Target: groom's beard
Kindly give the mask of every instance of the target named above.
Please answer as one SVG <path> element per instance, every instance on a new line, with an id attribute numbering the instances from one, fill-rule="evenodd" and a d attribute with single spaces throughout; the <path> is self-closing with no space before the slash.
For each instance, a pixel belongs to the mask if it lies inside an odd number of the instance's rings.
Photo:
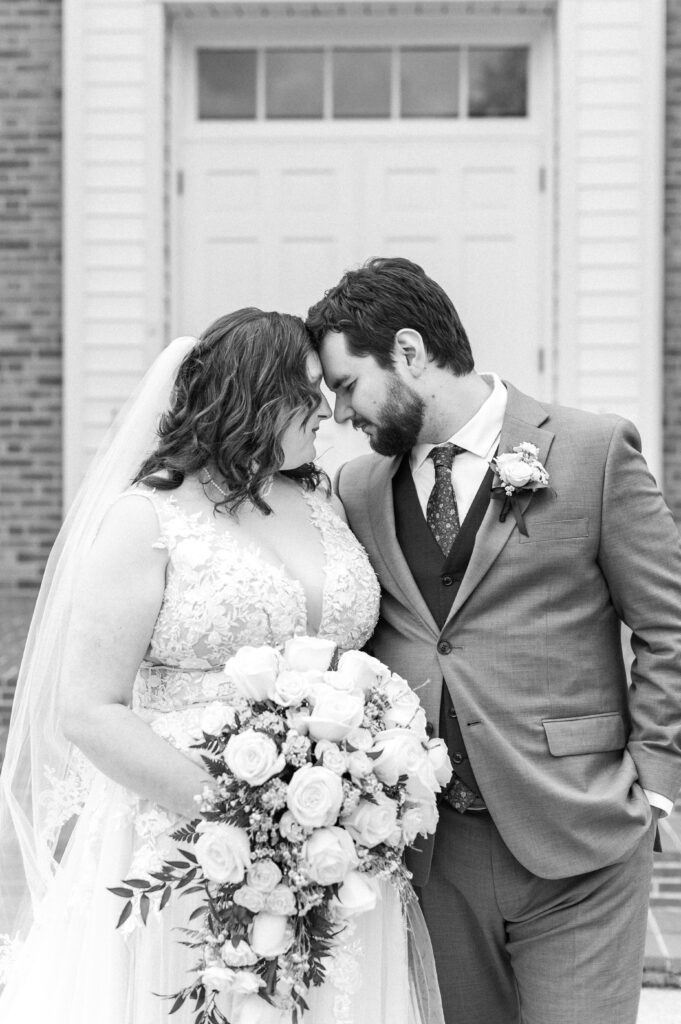
<path id="1" fill-rule="evenodd" d="M 380 411 L 380 420 L 373 424 L 375 432 L 369 438 L 370 447 L 379 454 L 386 456 L 394 456 L 403 454 L 411 449 L 417 443 L 423 424 L 425 412 L 425 404 L 422 398 L 413 392 L 396 374 L 390 379 L 387 397 Z"/>

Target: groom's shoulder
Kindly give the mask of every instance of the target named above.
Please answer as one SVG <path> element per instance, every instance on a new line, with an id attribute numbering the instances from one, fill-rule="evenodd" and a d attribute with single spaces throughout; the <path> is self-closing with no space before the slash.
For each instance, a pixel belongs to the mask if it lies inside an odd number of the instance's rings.
<path id="1" fill-rule="evenodd" d="M 620 430 L 637 434 L 635 426 L 623 417 L 615 413 L 590 411 L 555 402 L 549 402 L 523 395 L 523 399 L 528 400 L 543 411 L 545 418 L 541 426 L 552 431 L 557 435 L 568 434 L 573 438 L 580 436 L 587 437 L 595 441 L 599 438 L 608 443 L 615 431 Z"/>
<path id="2" fill-rule="evenodd" d="M 386 458 L 375 453 L 368 453 L 352 459 L 341 465 L 337 471 L 334 484 L 334 490 L 341 496 L 348 495 L 358 491 L 364 492 L 370 479 L 377 470 L 386 463 Z"/>

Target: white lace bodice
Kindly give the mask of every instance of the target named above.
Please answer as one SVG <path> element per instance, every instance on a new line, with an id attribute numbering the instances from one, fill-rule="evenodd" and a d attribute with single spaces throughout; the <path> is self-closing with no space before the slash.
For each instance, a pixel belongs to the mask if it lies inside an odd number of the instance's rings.
<path id="1" fill-rule="evenodd" d="M 306 634 L 308 618 L 305 592 L 301 582 L 263 557 L 257 546 L 234 531 L 219 530 L 211 510 L 189 511 L 182 506 L 174 492 L 137 490 L 154 504 L 161 532 L 155 546 L 167 549 L 169 558 L 164 598 L 144 660 L 135 683 L 134 706 L 168 712 L 195 703 L 227 697 L 229 685 L 220 674 L 226 660 L 244 645 L 282 647 L 291 636 Z M 321 619 L 317 635 L 334 641 L 341 650 L 361 647 L 370 637 L 378 618 L 379 586 L 362 547 L 322 494 L 303 492 L 310 519 L 321 535 L 325 564 Z"/>

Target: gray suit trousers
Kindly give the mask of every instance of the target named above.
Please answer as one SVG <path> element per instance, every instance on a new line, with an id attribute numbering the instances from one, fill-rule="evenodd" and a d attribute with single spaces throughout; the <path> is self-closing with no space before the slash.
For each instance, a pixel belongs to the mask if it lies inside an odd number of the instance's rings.
<path id="1" fill-rule="evenodd" d="M 544 879 L 530 873 L 511 855 L 489 815 L 459 814 L 445 805 L 441 809 L 429 882 L 418 892 L 432 938 L 447 1024 L 635 1024 L 640 993 L 655 827 L 651 828 L 631 854 L 619 862 L 579 876 L 562 879 Z"/>

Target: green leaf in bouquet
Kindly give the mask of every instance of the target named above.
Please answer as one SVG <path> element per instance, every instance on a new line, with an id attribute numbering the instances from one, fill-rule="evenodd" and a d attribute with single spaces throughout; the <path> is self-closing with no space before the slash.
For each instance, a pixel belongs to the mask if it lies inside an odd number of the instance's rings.
<path id="1" fill-rule="evenodd" d="M 133 890 L 121 887 L 109 887 L 108 890 L 115 895 L 124 898 L 131 898 L 133 895 Z"/>
<path id="2" fill-rule="evenodd" d="M 198 866 L 193 868 L 178 882 L 177 887 L 179 889 L 183 888 L 187 885 L 194 880 L 198 872 Z"/>
<path id="3" fill-rule="evenodd" d="M 148 897 L 145 892 L 140 898 L 140 914 L 144 925 L 146 925 L 148 917 L 150 906 L 150 901 Z"/>
<path id="4" fill-rule="evenodd" d="M 133 886 L 131 887 L 146 889 L 150 884 L 148 880 L 134 879 L 123 879 L 124 885 Z"/>
<path id="5" fill-rule="evenodd" d="M 200 835 L 197 831 L 197 827 L 201 820 L 200 817 L 192 821 L 187 825 L 180 828 L 171 833 L 171 838 L 177 842 L 188 842 L 193 843 L 197 842 Z M 182 855 L 186 855 L 185 850 Z"/>
<path id="6" fill-rule="evenodd" d="M 132 902 L 128 901 L 123 908 L 117 923 L 116 928 L 120 927 L 127 921 L 130 916 L 132 912 Z"/>
<path id="7" fill-rule="evenodd" d="M 166 906 L 170 898 L 172 891 L 170 885 L 166 885 L 162 896 L 160 902 L 159 906 L 161 910 Z"/>
<path id="8" fill-rule="evenodd" d="M 185 858 L 193 863 L 198 863 L 197 859 L 194 853 L 188 850 L 183 850 L 183 855 Z"/>
<path id="9" fill-rule="evenodd" d="M 194 920 L 201 916 L 203 916 L 208 912 L 208 908 L 204 906 L 199 906 L 193 910 L 189 917 L 189 921 Z"/>

